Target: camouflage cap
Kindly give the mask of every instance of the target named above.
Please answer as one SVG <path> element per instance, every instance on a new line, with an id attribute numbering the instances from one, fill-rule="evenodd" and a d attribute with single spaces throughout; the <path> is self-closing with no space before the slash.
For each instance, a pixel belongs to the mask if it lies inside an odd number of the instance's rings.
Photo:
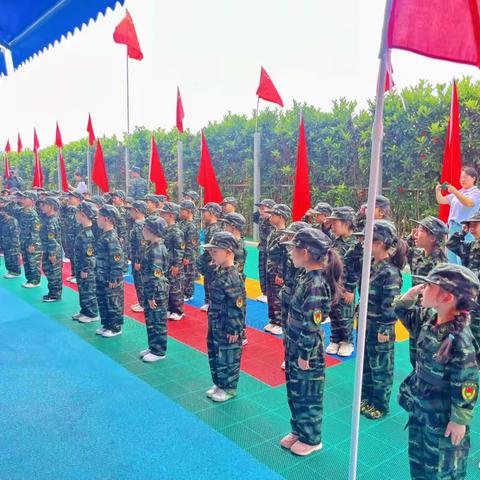
<path id="1" fill-rule="evenodd" d="M 470 304 L 475 304 L 477 300 L 480 287 L 479 281 L 477 277 L 471 270 L 464 266 L 448 263 L 439 263 L 431 270 L 427 276 L 418 276 L 414 275 L 411 277 L 425 283 L 434 284 L 451 293 L 457 298 L 467 300 Z"/>
<path id="2" fill-rule="evenodd" d="M 162 213 L 166 213 L 170 214 L 177 215 L 179 214 L 180 208 L 176 203 L 170 202 L 165 202 L 164 206 L 160 209 L 161 214 Z"/>
<path id="3" fill-rule="evenodd" d="M 386 197 L 382 195 L 377 195 L 375 201 L 375 208 L 379 208 L 383 210 L 391 208 L 390 207 L 390 200 Z"/>
<path id="4" fill-rule="evenodd" d="M 316 204 L 315 208 L 311 209 L 317 214 L 324 214 L 329 215 L 332 213 L 333 209 L 330 204 L 329 204 L 325 202 L 320 202 Z"/>
<path id="5" fill-rule="evenodd" d="M 306 222 L 300 221 L 295 221 L 297 222 L 292 222 L 286 229 L 282 229 L 280 233 L 289 234 L 294 234 L 303 228 L 308 228 L 312 226 Z"/>
<path id="6" fill-rule="evenodd" d="M 196 191 L 190 190 L 182 193 L 184 194 L 182 195 L 190 197 L 195 203 L 199 202 L 200 198 L 199 194 Z"/>
<path id="7" fill-rule="evenodd" d="M 261 199 L 260 203 L 255 203 L 255 206 L 260 207 L 260 206 L 264 206 L 269 208 L 271 209 L 275 205 L 275 201 L 272 199 L 265 198 L 267 199 Z"/>
<path id="8" fill-rule="evenodd" d="M 52 196 L 47 196 L 41 200 L 39 200 L 39 203 L 48 205 L 52 207 L 56 210 L 59 210 L 60 208 L 60 204 L 58 200 L 54 197 Z"/>
<path id="9" fill-rule="evenodd" d="M 141 169 L 138 167 L 136 166 L 132 166 L 134 167 L 131 167 L 130 171 L 133 173 L 141 173 Z"/>
<path id="10" fill-rule="evenodd" d="M 112 199 L 112 195 L 108 192 L 107 192 L 103 194 L 103 198 L 105 203 L 107 203 L 111 201 Z"/>
<path id="11" fill-rule="evenodd" d="M 134 200 L 130 206 L 126 208 L 133 209 L 135 209 L 139 211 L 141 213 L 145 215 L 148 213 L 148 208 L 146 202 L 141 200 Z"/>
<path id="12" fill-rule="evenodd" d="M 222 212 L 221 208 L 219 204 L 214 202 L 209 202 L 202 208 L 199 209 L 202 211 L 206 211 L 216 216 L 216 217 L 220 217 L 222 213 Z"/>
<path id="13" fill-rule="evenodd" d="M 290 207 L 285 204 L 276 204 L 267 212 L 276 215 L 281 216 L 286 219 L 287 219 L 291 217 L 291 211 Z"/>
<path id="14" fill-rule="evenodd" d="M 147 194 L 144 199 L 146 203 L 148 201 L 149 201 L 158 205 L 160 202 L 159 196 L 158 196 L 154 194 Z"/>
<path id="15" fill-rule="evenodd" d="M 184 200 L 179 204 L 180 209 L 187 210 L 191 212 L 194 212 L 196 209 L 195 204 L 190 200 Z"/>
<path id="16" fill-rule="evenodd" d="M 118 212 L 117 208 L 111 205 L 107 204 L 105 204 L 98 210 L 98 214 L 109 219 L 113 224 L 117 224 L 120 217 L 119 210 Z"/>
<path id="17" fill-rule="evenodd" d="M 325 234 L 321 230 L 310 227 L 306 227 L 299 230 L 291 240 L 282 243 L 290 246 L 308 250 L 313 255 L 319 258 L 325 256 L 330 248 L 332 247 L 332 240 Z"/>
<path id="18" fill-rule="evenodd" d="M 225 232 L 216 232 L 212 237 L 209 243 L 204 245 L 204 249 L 213 248 L 218 248 L 227 250 L 231 250 L 233 251 L 239 248 L 238 240 L 229 232 Z"/>
<path id="19" fill-rule="evenodd" d="M 392 245 L 394 241 L 397 237 L 397 232 L 396 228 L 392 222 L 385 220 L 375 220 L 374 224 L 373 233 L 373 240 L 378 240 L 383 242 L 388 245 Z M 358 236 L 365 236 L 365 230 L 353 233 L 353 235 Z"/>
<path id="20" fill-rule="evenodd" d="M 230 213 L 222 217 L 220 221 L 223 223 L 228 224 L 232 226 L 241 232 L 243 232 L 245 228 L 246 224 L 246 220 L 244 216 L 239 213 Z"/>
<path id="21" fill-rule="evenodd" d="M 439 240 L 443 240 L 448 233 L 448 228 L 446 224 L 441 220 L 432 216 L 428 216 L 418 221 L 412 219 L 411 221 L 425 228 L 433 235 Z M 478 220 L 480 222 L 480 215 Z"/>
<path id="22" fill-rule="evenodd" d="M 328 217 L 330 219 L 335 220 L 339 220 L 349 222 L 353 222 L 355 216 L 355 212 L 354 209 L 348 206 L 343 206 L 345 207 L 340 207 L 334 208 L 332 212 Z"/>
<path id="23" fill-rule="evenodd" d="M 74 191 L 70 191 L 66 194 L 69 196 L 71 196 L 81 200 L 83 200 L 83 196 L 80 192 Z"/>
<path id="24" fill-rule="evenodd" d="M 219 204 L 222 205 L 231 204 L 235 206 L 237 206 L 238 202 L 236 198 L 234 197 L 225 197 L 223 201 Z"/>
<path id="25" fill-rule="evenodd" d="M 103 197 L 99 195 L 93 195 L 91 199 L 92 202 L 99 206 L 103 206 L 105 203 L 105 201 Z"/>
<path id="26" fill-rule="evenodd" d="M 98 209 L 94 203 L 87 201 L 83 201 L 78 207 L 78 211 L 82 213 L 88 217 L 90 219 L 91 219 L 95 218 L 98 212 Z"/>
<path id="27" fill-rule="evenodd" d="M 16 196 L 21 197 L 27 198 L 35 202 L 37 199 L 37 193 L 34 191 L 23 191 L 25 192 L 20 191 L 16 191 L 15 194 Z"/>
<path id="28" fill-rule="evenodd" d="M 480 222 L 480 211 L 478 211 L 472 216 L 468 219 L 460 222 L 461 224 L 465 224 L 468 225 L 469 223 Z"/>
<path id="29" fill-rule="evenodd" d="M 133 197 L 129 196 L 127 196 L 125 202 L 130 205 L 136 200 Z"/>
<path id="30" fill-rule="evenodd" d="M 117 190 L 111 193 L 111 195 L 112 199 L 113 197 L 117 197 L 124 201 L 126 200 L 126 195 L 124 191 L 122 190 Z"/>
<path id="31" fill-rule="evenodd" d="M 155 235 L 160 237 L 164 236 L 167 225 L 165 220 L 159 216 L 153 215 L 147 218 L 144 223 L 144 227 L 151 231 Z"/>

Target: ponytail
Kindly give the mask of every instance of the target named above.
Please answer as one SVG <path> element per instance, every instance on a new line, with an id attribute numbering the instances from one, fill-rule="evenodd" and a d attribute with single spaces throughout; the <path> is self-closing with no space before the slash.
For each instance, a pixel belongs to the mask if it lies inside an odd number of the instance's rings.
<path id="1" fill-rule="evenodd" d="M 448 322 L 449 332 L 443 341 L 439 349 L 434 357 L 438 362 L 443 364 L 449 361 L 452 355 L 453 343 L 456 337 L 464 328 L 470 321 L 470 316 L 469 312 L 465 310 L 461 310 L 455 317 L 452 321 Z"/>
<path id="2" fill-rule="evenodd" d="M 393 242 L 392 247 L 393 251 L 390 255 L 390 261 L 401 270 L 405 267 L 407 260 L 407 256 L 409 248 L 407 242 L 402 239 L 397 239 Z"/>
<path id="3" fill-rule="evenodd" d="M 332 304 L 337 304 L 343 292 L 343 271 L 344 269 L 343 262 L 340 256 L 337 251 L 330 247 L 327 254 L 327 260 L 326 264 L 325 271 L 326 278 L 332 293 Z"/>

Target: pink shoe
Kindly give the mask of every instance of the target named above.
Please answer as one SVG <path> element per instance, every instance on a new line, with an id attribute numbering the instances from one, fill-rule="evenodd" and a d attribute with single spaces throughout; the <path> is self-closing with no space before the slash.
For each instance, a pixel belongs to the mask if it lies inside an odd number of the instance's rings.
<path id="1" fill-rule="evenodd" d="M 321 443 L 317 445 L 309 445 L 304 443 L 300 441 L 297 441 L 292 445 L 290 449 L 292 453 L 296 455 L 303 456 L 307 456 L 313 453 L 322 449 L 323 445 L 322 443 Z"/>
<path id="2" fill-rule="evenodd" d="M 290 433 L 281 439 L 280 444 L 283 448 L 290 449 L 298 440 L 299 436 L 292 433 Z"/>

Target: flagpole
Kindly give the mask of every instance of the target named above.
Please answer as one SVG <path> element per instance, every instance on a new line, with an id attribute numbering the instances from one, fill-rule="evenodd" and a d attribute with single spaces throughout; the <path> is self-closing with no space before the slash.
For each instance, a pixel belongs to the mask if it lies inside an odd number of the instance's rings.
<path id="1" fill-rule="evenodd" d="M 129 92 L 129 66 L 128 45 L 126 48 L 126 96 L 127 118 L 127 135 L 125 145 L 125 175 L 126 193 L 128 193 L 129 183 L 129 152 L 128 143 L 130 132 L 130 115 Z"/>
<path id="2" fill-rule="evenodd" d="M 90 147 L 88 143 L 87 144 L 86 158 L 87 166 L 87 179 L 88 191 L 92 194 L 93 194 L 92 190 L 91 171 L 91 162 Z"/>
<path id="3" fill-rule="evenodd" d="M 260 97 L 257 96 L 256 118 L 255 125 L 254 141 L 253 160 L 253 206 L 255 210 L 255 204 L 260 202 L 261 189 L 260 166 L 261 135 L 258 131 L 258 125 L 259 103 Z M 259 237 L 259 229 L 258 224 L 253 223 L 253 237 L 254 241 L 258 241 Z"/>
<path id="4" fill-rule="evenodd" d="M 388 26 L 393 0 L 386 0 L 384 20 L 379 58 L 380 62 L 376 96 L 376 105 L 374 121 L 372 128 L 372 145 L 366 222 L 361 282 L 362 289 L 359 304 L 359 315 L 357 331 L 357 347 L 352 418 L 351 439 L 349 470 L 349 480 L 357 480 L 357 470 L 359 435 L 359 426 L 363 368 L 365 348 L 365 342 L 371 263 L 375 200 L 379 179 L 383 132 L 384 86 L 386 74 L 386 64 L 387 36 Z"/>
<path id="5" fill-rule="evenodd" d="M 183 158 L 183 143 L 180 132 L 178 132 L 177 149 L 177 163 L 178 185 L 178 202 L 182 201 L 183 197 L 184 185 L 184 181 Z"/>

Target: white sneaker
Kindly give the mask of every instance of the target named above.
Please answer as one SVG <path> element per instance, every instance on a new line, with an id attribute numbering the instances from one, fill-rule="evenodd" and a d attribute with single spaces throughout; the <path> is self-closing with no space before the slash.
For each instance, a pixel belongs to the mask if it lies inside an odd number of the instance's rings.
<path id="1" fill-rule="evenodd" d="M 184 318 L 185 315 L 183 313 L 181 314 L 175 313 L 171 313 L 169 317 L 168 318 L 173 321 L 178 321 Z"/>
<path id="2" fill-rule="evenodd" d="M 331 342 L 327 347 L 325 351 L 328 354 L 334 355 L 338 353 L 339 347 L 341 345 L 337 344 L 339 343 Z"/>
<path id="3" fill-rule="evenodd" d="M 337 354 L 342 357 L 346 357 L 350 356 L 353 352 L 354 348 L 353 344 L 346 342 L 340 342 L 338 352 Z"/>
<path id="4" fill-rule="evenodd" d="M 114 332 L 108 329 L 105 329 L 105 330 L 102 334 L 103 337 L 107 338 L 111 338 L 122 334 L 123 333 L 122 330 L 118 331 L 119 332 Z"/>
<path id="5" fill-rule="evenodd" d="M 262 303 L 268 303 L 267 296 L 265 295 L 261 295 L 256 298 L 256 301 L 258 301 Z"/>
<path id="6" fill-rule="evenodd" d="M 70 283 L 75 284 L 77 284 L 77 279 L 74 277 L 73 276 L 71 281 L 70 279 Z"/>
<path id="7" fill-rule="evenodd" d="M 234 395 L 230 394 L 219 388 L 217 388 L 217 391 L 212 394 L 210 398 L 214 401 L 217 402 L 224 402 L 234 397 Z"/>
<path id="8" fill-rule="evenodd" d="M 213 394 L 217 392 L 218 388 L 214 383 L 211 388 L 206 391 L 206 396 L 210 398 L 211 398 Z"/>
<path id="9" fill-rule="evenodd" d="M 70 260 L 69 259 L 65 257 L 64 259 L 63 257 L 63 263 L 70 263 Z"/>
<path id="10" fill-rule="evenodd" d="M 281 365 L 281 369 L 284 370 L 285 370 L 285 361 L 283 361 Z"/>
<path id="11" fill-rule="evenodd" d="M 274 325 L 275 324 L 269 323 L 264 327 L 264 331 L 269 332 L 270 332 L 272 328 Z"/>
<path id="12" fill-rule="evenodd" d="M 72 315 L 72 320 L 78 320 L 82 315 L 81 313 L 77 313 L 77 314 Z"/>
<path id="13" fill-rule="evenodd" d="M 85 315 L 82 314 L 81 316 L 76 319 L 81 323 L 89 323 L 94 322 L 99 320 L 99 316 L 93 317 L 89 317 Z"/>
<path id="14" fill-rule="evenodd" d="M 36 284 L 30 283 L 28 282 L 24 284 L 23 283 L 22 287 L 30 289 L 32 288 L 36 288 L 40 286 L 40 283 Z"/>
<path id="15" fill-rule="evenodd" d="M 184 298 L 184 302 L 187 302 L 193 300 L 194 297 L 192 296 L 190 297 L 186 297 Z"/>
<path id="16" fill-rule="evenodd" d="M 135 304 L 130 307 L 132 311 L 139 313 L 144 312 L 144 308 L 138 303 L 136 304 Z"/>
<path id="17" fill-rule="evenodd" d="M 73 282 L 71 281 L 75 278 L 72 276 L 68 276 L 66 279 L 67 282 Z"/>
<path id="18" fill-rule="evenodd" d="M 204 304 L 201 308 L 200 306 L 200 310 L 206 312 L 208 312 L 209 308 L 209 304 Z"/>
<path id="19" fill-rule="evenodd" d="M 3 278 L 7 279 L 11 279 L 16 278 L 20 276 L 20 274 L 16 274 L 8 272 L 7 273 L 3 275 Z"/>
<path id="20" fill-rule="evenodd" d="M 242 341 L 242 346 L 244 346 L 248 345 L 249 341 L 248 342 L 248 338 L 245 337 Z"/>
<path id="21" fill-rule="evenodd" d="M 151 353 L 148 353 L 142 357 L 142 359 L 144 362 L 151 363 L 161 360 L 165 359 L 166 357 L 166 355 L 159 356 Z"/>
<path id="22" fill-rule="evenodd" d="M 279 335 L 283 334 L 283 330 L 281 326 L 277 325 L 273 325 L 270 329 L 269 332 L 275 335 Z"/>
<path id="23" fill-rule="evenodd" d="M 150 349 L 146 348 L 148 349 L 142 350 L 139 354 L 140 358 L 142 358 L 146 355 L 150 353 Z"/>
<path id="24" fill-rule="evenodd" d="M 95 333 L 98 335 L 104 335 L 102 334 L 108 330 L 103 327 L 96 329 Z"/>

